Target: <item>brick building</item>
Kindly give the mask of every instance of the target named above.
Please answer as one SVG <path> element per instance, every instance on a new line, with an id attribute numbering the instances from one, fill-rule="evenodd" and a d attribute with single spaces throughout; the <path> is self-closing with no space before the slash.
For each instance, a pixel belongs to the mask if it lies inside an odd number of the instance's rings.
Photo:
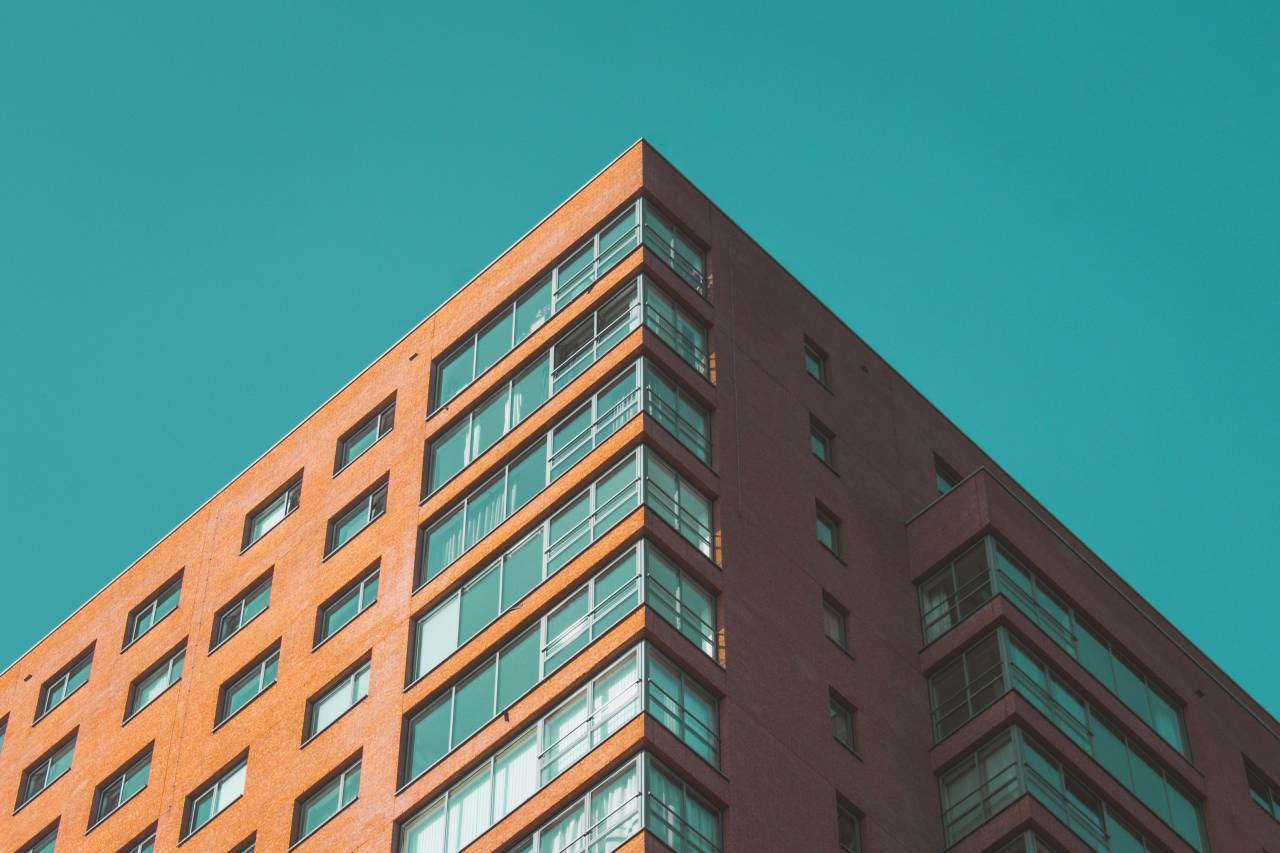
<path id="1" fill-rule="evenodd" d="M 863 851 L 867 852 L 1280 851 L 1280 725 L 643 141 L 628 150 L 0 676 L 0 797 L 15 809 L 0 821 L 4 849 L 20 851 L 445 851 Z"/>

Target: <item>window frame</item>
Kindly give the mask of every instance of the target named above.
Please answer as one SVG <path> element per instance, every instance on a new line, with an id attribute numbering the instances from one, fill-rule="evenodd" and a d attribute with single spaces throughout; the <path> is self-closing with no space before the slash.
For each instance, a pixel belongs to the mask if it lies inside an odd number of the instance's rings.
<path id="1" fill-rule="evenodd" d="M 863 817 L 862 813 L 841 796 L 837 795 L 836 801 L 837 821 L 837 847 L 846 853 L 862 853 L 862 829 Z M 847 819 L 853 828 L 853 837 L 850 845 L 845 845 L 841 838 L 841 818 Z"/>
<path id="2" fill-rule="evenodd" d="M 841 523 L 838 517 L 819 501 L 815 503 L 816 514 L 817 540 L 818 544 L 831 554 L 843 561 L 841 554 Z M 820 529 L 824 526 L 829 529 L 832 541 L 830 545 L 822 540 Z"/>
<path id="3" fill-rule="evenodd" d="M 29 840 L 18 849 L 18 853 L 54 853 L 59 832 L 61 817 L 59 817 Z"/>
<path id="4" fill-rule="evenodd" d="M 316 624 L 312 650 L 315 650 L 355 621 L 367 610 L 377 603 L 381 589 L 380 558 L 344 585 L 317 607 Z M 326 614 L 337 610 L 353 594 L 357 603 L 357 609 L 351 617 L 326 634 L 325 629 Z M 366 601 L 369 585 L 375 586 L 372 597 Z"/>
<path id="5" fill-rule="evenodd" d="M 299 471 L 246 514 L 241 549 L 242 554 L 281 525 L 300 507 L 303 481 L 303 472 Z M 284 500 L 284 514 L 275 522 L 255 536 L 253 535 L 257 519 L 269 513 L 277 502 Z"/>
<path id="6" fill-rule="evenodd" d="M 396 394 L 392 393 L 389 399 L 385 400 L 356 424 L 340 436 L 336 442 L 334 477 L 340 474 L 370 450 L 394 429 L 396 401 Z M 362 437 L 368 427 L 372 427 L 376 434 L 373 441 L 358 453 L 348 457 L 349 449 L 358 435 Z"/>
<path id="7" fill-rule="evenodd" d="M 1245 760 L 1246 781 L 1251 800 L 1274 820 L 1280 822 L 1280 788 L 1273 784 L 1270 778 L 1250 762 Z M 1261 793 L 1265 793 L 1269 802 L 1269 807 L 1261 802 Z"/>
<path id="8" fill-rule="evenodd" d="M 181 681 L 185 666 L 187 642 L 184 638 L 182 643 L 171 649 L 156 663 L 139 675 L 130 683 L 126 703 L 126 713 L 122 725 L 126 724 L 157 701 L 166 693 Z M 159 673 L 162 669 L 166 671 L 167 685 L 145 704 L 137 705 L 139 689 L 146 680 Z M 173 672 L 177 658 L 182 658 L 178 664 L 182 669 L 175 679 Z"/>
<path id="9" fill-rule="evenodd" d="M 212 730 L 216 731 L 252 704 L 262 695 L 279 681 L 280 640 L 277 640 L 251 662 L 225 681 L 219 688 L 218 698 L 215 710 L 215 723 Z M 254 694 L 233 711 L 228 711 L 228 702 L 232 689 L 239 686 L 242 681 L 246 683 L 256 671 L 258 688 Z M 269 663 L 274 662 L 276 671 L 269 683 L 265 683 L 265 674 Z"/>
<path id="10" fill-rule="evenodd" d="M 33 721 L 33 725 L 39 722 L 63 704 L 88 683 L 92 673 L 92 666 L 96 643 L 93 643 L 74 657 L 69 663 L 65 664 L 52 676 L 41 685 L 36 715 Z M 55 703 L 49 704 L 53 688 L 61 682 L 62 695 Z M 73 674 L 78 675 L 82 670 L 84 674 L 84 679 L 68 690 Z"/>
<path id="11" fill-rule="evenodd" d="M 810 439 L 809 446 L 812 455 L 828 468 L 834 471 L 836 463 L 835 446 L 835 434 L 815 417 L 811 415 L 809 435 Z M 820 454 L 814 444 L 820 445 L 825 453 Z"/>
<path id="12" fill-rule="evenodd" d="M 245 628 L 269 609 L 274 578 L 274 565 L 235 595 L 231 600 L 216 611 L 213 619 L 212 634 L 208 654 L 212 654 L 228 642 Z M 246 620 L 243 616 L 246 603 L 266 587 L 266 600 L 261 610 L 251 616 Z M 235 609 L 239 609 L 238 626 L 219 640 L 219 629 L 227 615 Z"/>
<path id="13" fill-rule="evenodd" d="M 805 337 L 803 342 L 804 354 L 803 362 L 805 373 L 815 380 L 823 387 L 830 391 L 828 364 L 829 358 L 828 353 L 809 338 Z M 816 373 L 810 368 L 811 363 L 817 367 Z"/>
<path id="14" fill-rule="evenodd" d="M 154 823 L 137 835 L 120 850 L 119 853 L 154 853 L 157 833 L 158 828 L 158 824 Z M 151 846 L 148 850 L 144 850 L 144 845 L 148 844 L 149 842 Z"/>
<path id="15" fill-rule="evenodd" d="M 935 485 L 937 493 L 936 497 L 941 497 L 949 493 L 957 487 L 964 479 L 958 472 L 941 457 L 935 453 L 933 457 L 934 461 Z M 944 483 L 947 489 L 941 488 Z"/>
<path id="16" fill-rule="evenodd" d="M 381 478 L 331 518 L 327 524 L 325 552 L 323 558 L 327 560 L 352 541 L 386 514 L 389 488 L 389 473 Z M 362 525 L 341 542 L 337 542 L 337 537 L 347 524 L 356 520 L 363 514 L 365 520 Z"/>
<path id="17" fill-rule="evenodd" d="M 18 789 L 18 799 L 14 811 L 18 812 L 45 792 L 54 784 L 69 773 L 73 766 L 75 749 L 78 739 L 78 726 L 40 757 L 25 768 L 21 774 Z M 42 767 L 45 779 L 38 791 L 28 794 L 30 780 L 35 770 Z M 50 779 L 48 773 L 55 760 L 59 760 L 68 752 L 66 768 Z"/>
<path id="18" fill-rule="evenodd" d="M 846 653 L 850 653 L 850 645 L 848 637 L 848 621 L 849 611 L 838 604 L 826 594 L 822 596 L 823 617 L 823 632 L 826 639 Z M 827 629 L 829 625 L 827 618 L 828 614 L 832 615 L 839 626 L 839 638 L 832 637 Z"/>
<path id="19" fill-rule="evenodd" d="M 295 848 L 314 835 L 358 800 L 360 785 L 362 778 L 362 752 L 357 752 L 355 756 L 349 759 L 301 795 L 295 801 L 293 811 L 293 825 L 290 833 L 291 841 L 289 850 Z M 305 830 L 304 818 L 308 806 L 325 795 L 330 787 L 336 784 L 338 797 L 337 807 L 333 812 L 308 830 Z M 356 777 L 354 792 L 349 800 L 344 801 L 349 778 L 353 773 Z"/>
<path id="20" fill-rule="evenodd" d="M 97 785 L 92 796 L 89 823 L 86 833 L 90 832 L 104 822 L 148 788 L 155 744 L 153 740 L 140 752 Z M 141 786 L 128 795 L 124 797 L 125 788 L 131 778 L 145 762 L 146 768 L 146 777 Z M 102 812 L 104 792 L 119 783 L 119 798 L 109 810 Z"/>
<path id="21" fill-rule="evenodd" d="M 334 725 L 368 698 L 371 678 L 372 651 L 370 650 L 355 663 L 345 669 L 341 674 L 315 693 L 307 700 L 305 708 L 302 746 L 306 746 Z M 342 711 L 323 727 L 316 728 L 316 716 L 318 705 L 343 688 L 355 692 L 362 673 L 364 674 L 365 692 L 351 700 Z"/>
<path id="22" fill-rule="evenodd" d="M 832 724 L 831 737 L 851 753 L 857 755 L 857 741 L 855 724 L 856 714 L 856 708 L 832 690 L 828 691 L 829 704 L 829 718 Z M 849 741 L 845 742 L 836 732 L 834 723 L 838 715 L 847 722 L 847 728 L 849 735 Z"/>
<path id="23" fill-rule="evenodd" d="M 125 635 L 121 650 L 122 652 L 128 649 L 149 633 L 166 618 L 176 612 L 181 605 L 181 592 L 185 567 L 154 591 L 140 604 L 131 611 L 126 620 Z M 165 599 L 171 591 L 176 593 L 173 606 L 158 617 L 155 614 L 161 601 Z M 141 632 L 137 631 L 138 620 L 146 611 L 150 611 L 152 622 Z"/>
<path id="24" fill-rule="evenodd" d="M 247 775 L 249 751 L 246 750 L 206 780 L 185 798 L 181 826 L 180 844 L 184 843 L 244 797 L 244 791 L 248 783 Z M 197 826 L 192 825 L 196 815 L 196 806 L 207 796 L 212 797 L 217 806 L 218 794 L 231 778 L 238 774 L 242 774 L 239 794 L 212 812 L 205 821 Z"/>

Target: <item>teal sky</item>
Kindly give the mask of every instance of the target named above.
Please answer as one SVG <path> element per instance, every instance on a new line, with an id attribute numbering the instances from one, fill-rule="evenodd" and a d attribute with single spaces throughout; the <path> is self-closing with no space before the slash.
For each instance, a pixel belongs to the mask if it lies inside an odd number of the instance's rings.
<path id="1" fill-rule="evenodd" d="M 1280 6 L 1273 2 L 1084 2 L 1073 3 L 745 4 L 108 3 L 7 3 L 0 6 L 0 434 L 0 527 L 4 534 L 0 667 L 9 664 L 636 138 L 646 137 L 1270 710 L 1280 712 L 1276 659 L 1276 473 L 1280 468 Z"/>

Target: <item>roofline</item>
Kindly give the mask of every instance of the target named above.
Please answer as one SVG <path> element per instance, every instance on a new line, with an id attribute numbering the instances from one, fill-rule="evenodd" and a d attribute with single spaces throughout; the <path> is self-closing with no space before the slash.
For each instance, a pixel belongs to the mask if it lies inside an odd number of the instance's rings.
<path id="1" fill-rule="evenodd" d="M 285 441 L 375 365 L 413 334 L 486 273 L 582 192 L 639 145 L 649 144 L 641 136 L 599 170 L 461 286 L 332 394 L 191 512 L 74 610 L 41 637 L 0 672 L 0 679 L 100 596 L 184 525 L 198 514 L 234 483 Z"/>

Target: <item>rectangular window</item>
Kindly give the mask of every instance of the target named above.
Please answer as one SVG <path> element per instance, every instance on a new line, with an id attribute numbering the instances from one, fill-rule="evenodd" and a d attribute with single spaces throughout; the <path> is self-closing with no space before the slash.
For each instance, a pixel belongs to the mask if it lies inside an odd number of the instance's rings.
<path id="1" fill-rule="evenodd" d="M 1188 755 L 1181 706 L 1098 631 L 1090 627 L 1080 615 L 1010 554 L 1005 546 L 989 535 L 924 580 L 919 587 L 925 643 L 932 642 L 998 594 L 1005 597 L 1151 727 L 1159 736 L 1184 755 Z"/>
<path id="2" fill-rule="evenodd" d="M 94 827 L 147 787 L 151 765 L 153 745 L 147 747 L 145 752 L 97 787 L 94 797 L 90 828 Z"/>
<path id="3" fill-rule="evenodd" d="M 1280 822 L 1280 794 L 1274 786 L 1261 774 L 1250 767 L 1246 767 L 1247 779 L 1251 797 L 1255 803 L 1276 820 Z"/>
<path id="4" fill-rule="evenodd" d="M 126 720 L 131 718 L 154 701 L 162 694 L 181 679 L 185 660 L 185 645 L 171 654 L 133 683 L 130 689 Z"/>
<path id="5" fill-rule="evenodd" d="M 938 495 L 945 495 L 955 487 L 963 479 L 944 461 L 935 455 L 934 459 L 935 463 L 935 470 L 936 484 Z"/>
<path id="6" fill-rule="evenodd" d="M 23 774 L 17 808 L 20 808 L 40 794 L 70 769 L 72 763 L 77 734 L 73 732 L 70 737 L 27 769 Z"/>
<path id="7" fill-rule="evenodd" d="M 300 504 L 302 478 L 300 476 L 282 489 L 280 493 L 247 517 L 242 550 L 255 543 L 297 509 Z"/>
<path id="8" fill-rule="evenodd" d="M 377 601 L 379 580 L 379 566 L 373 568 L 339 593 L 336 598 L 321 606 L 319 613 L 315 646 L 319 645 L 335 634 Z"/>
<path id="9" fill-rule="evenodd" d="M 510 853 L 548 853 L 552 851 L 587 851 L 601 853 L 618 849 L 643 829 L 647 829 L 668 848 L 683 853 L 717 853 L 720 849 L 721 812 L 698 795 L 677 776 L 649 754 L 642 752 L 599 783 L 578 801 L 560 812 L 513 849 Z"/>
<path id="10" fill-rule="evenodd" d="M 804 346 L 804 364 L 806 372 L 812 377 L 826 386 L 827 382 L 826 354 L 812 344 L 807 342 Z"/>
<path id="11" fill-rule="evenodd" d="M 316 736 L 368 695 L 371 663 L 366 661 L 326 690 L 323 694 L 308 702 L 307 725 L 303 740 L 308 740 Z"/>
<path id="12" fill-rule="evenodd" d="M 354 504 L 329 522 L 326 556 L 330 555 L 349 541 L 385 513 L 388 484 L 385 480 L 377 485 Z"/>
<path id="13" fill-rule="evenodd" d="M 377 412 L 367 418 L 345 436 L 339 440 L 335 468 L 335 473 L 340 472 L 356 459 L 362 455 L 380 439 L 392 430 L 394 423 L 395 402 L 394 397 L 391 402 Z"/>
<path id="14" fill-rule="evenodd" d="M 91 647 L 43 685 L 36 720 L 40 719 L 59 705 L 86 683 L 89 679 L 94 649 Z"/>
<path id="15" fill-rule="evenodd" d="M 268 608 L 269 604 L 273 572 L 269 570 L 265 575 L 215 615 L 213 637 L 211 642 L 210 653 L 219 647 Z"/>
<path id="16" fill-rule="evenodd" d="M 823 625 L 825 636 L 842 649 L 848 651 L 847 629 L 847 615 L 845 611 L 830 601 L 824 598 L 823 603 Z"/>
<path id="17" fill-rule="evenodd" d="M 58 826 L 56 823 L 53 827 L 43 832 L 35 839 L 29 842 L 20 849 L 19 853 L 54 853 L 58 831 Z"/>
<path id="18" fill-rule="evenodd" d="M 644 245 L 660 257 L 688 284 L 701 295 L 706 296 L 707 286 L 704 265 L 703 252 L 693 244 L 689 237 L 679 229 L 647 199 L 641 199 L 640 203 L 643 209 Z"/>
<path id="19" fill-rule="evenodd" d="M 243 796 L 247 771 L 247 754 L 201 789 L 187 798 L 183 836 L 184 840 L 206 825 L 219 814 Z"/>
<path id="20" fill-rule="evenodd" d="M 654 691 L 663 676 L 646 675 L 646 663 L 656 655 L 644 642 L 633 648 L 537 722 L 531 724 L 473 772 L 415 813 L 403 827 L 401 853 L 429 850 L 433 853 L 456 853 L 476 839 L 643 711 L 664 725 L 678 725 L 673 731 L 691 747 L 698 742 L 688 721 L 702 718 L 696 699 L 677 710 Z M 664 841 L 679 851 L 681 841 L 659 834 Z M 437 723 L 434 738 L 447 737 L 448 729 Z"/>
<path id="21" fill-rule="evenodd" d="M 854 750 L 855 746 L 854 735 L 854 712 L 841 700 L 832 694 L 829 698 L 829 711 L 833 737 L 848 749 Z"/>
<path id="22" fill-rule="evenodd" d="M 248 669 L 221 688 L 216 725 L 221 725 L 237 713 L 250 702 L 276 682 L 280 650 L 276 649 L 252 665 Z"/>
<path id="23" fill-rule="evenodd" d="M 810 446 L 812 454 L 829 467 L 834 467 L 834 438 L 832 433 L 815 420 L 811 419 L 810 428 Z"/>
<path id="24" fill-rule="evenodd" d="M 169 582 L 146 601 L 129 614 L 127 623 L 124 647 L 128 647 L 176 609 L 179 603 L 182 579 L 181 573 L 179 576 Z"/>
<path id="25" fill-rule="evenodd" d="M 816 526 L 817 538 L 820 543 L 834 554 L 839 555 L 840 551 L 839 531 L 840 525 L 838 519 L 819 504 L 816 509 Z"/>
<path id="26" fill-rule="evenodd" d="M 360 782 L 361 762 L 358 757 L 354 762 L 337 773 L 317 790 L 300 801 L 297 806 L 295 844 L 306 838 L 348 806 L 357 799 Z"/>
<path id="27" fill-rule="evenodd" d="M 466 339 L 436 364 L 434 374 L 433 413 L 454 398 L 485 372 L 620 261 L 639 244 L 640 201 L 630 205 L 589 239 L 575 249 L 547 275 L 526 289 L 486 325 Z"/>
<path id="28" fill-rule="evenodd" d="M 857 811 L 843 801 L 837 800 L 837 841 L 839 849 L 848 853 L 861 853 L 861 817 Z"/>
<path id="29" fill-rule="evenodd" d="M 0 753 L 3 753 L 3 748 L 4 740 L 7 729 L 8 718 L 9 717 L 0 718 Z"/>

